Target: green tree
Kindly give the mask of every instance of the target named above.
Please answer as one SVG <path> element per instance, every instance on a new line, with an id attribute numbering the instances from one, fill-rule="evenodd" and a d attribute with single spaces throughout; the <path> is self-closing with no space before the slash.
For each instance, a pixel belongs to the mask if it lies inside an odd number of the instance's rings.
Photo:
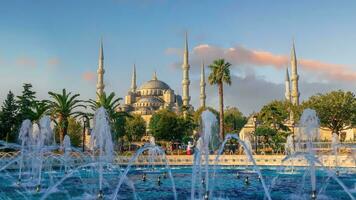
<path id="1" fill-rule="evenodd" d="M 264 143 L 267 144 L 272 144 L 273 138 L 274 137 L 277 135 L 277 131 L 269 126 L 262 126 L 264 125 L 257 127 L 255 132 L 254 135 L 259 137 L 259 141 Z"/>
<path id="2" fill-rule="evenodd" d="M 333 133 L 340 134 L 341 131 L 356 126 L 356 101 L 355 94 L 351 92 L 342 91 L 341 89 L 337 91 L 333 91 L 325 94 L 318 94 L 311 97 L 305 102 L 303 102 L 304 106 L 316 110 L 317 113 L 320 120 L 321 126 L 329 128 Z"/>
<path id="3" fill-rule="evenodd" d="M 228 132 L 233 133 L 231 132 L 238 133 L 242 129 L 247 122 L 247 120 L 239 110 L 238 108 L 234 107 L 227 107 L 224 114 L 225 132 Z"/>
<path id="4" fill-rule="evenodd" d="M 113 139 L 116 141 L 123 137 L 127 136 L 126 129 L 126 125 L 127 119 L 131 118 L 131 115 L 123 113 L 120 113 L 120 116 L 119 114 L 114 122 L 113 127 L 114 132 L 113 137 Z"/>
<path id="5" fill-rule="evenodd" d="M 195 123 L 194 118 L 192 113 L 188 113 L 184 116 L 177 116 L 177 133 L 180 135 L 182 142 L 187 143 L 193 135 L 193 131 L 198 127 L 198 123 Z"/>
<path id="6" fill-rule="evenodd" d="M 71 141 L 71 145 L 75 147 L 80 147 L 82 144 L 82 140 L 83 128 L 80 122 L 75 119 L 76 118 L 70 117 L 68 119 L 68 136 L 69 136 Z M 54 131 L 56 135 L 56 138 L 58 138 L 60 129 L 59 126 L 55 126 Z"/>
<path id="7" fill-rule="evenodd" d="M 262 107 L 262 108 L 258 115 L 258 118 L 261 123 L 266 126 L 271 126 L 276 130 L 280 130 L 289 131 L 288 127 L 284 125 L 284 124 L 289 117 L 289 111 L 288 113 L 289 105 L 289 104 L 283 101 L 277 101 L 275 100 Z"/>
<path id="8" fill-rule="evenodd" d="M 71 140 L 71 145 L 75 147 L 80 147 L 82 144 L 82 140 L 83 128 L 80 122 L 75 119 L 76 118 L 70 117 L 68 121 L 68 134 Z"/>
<path id="9" fill-rule="evenodd" d="M 212 70 L 208 78 L 210 84 L 213 85 L 217 85 L 218 87 L 219 101 L 219 111 L 220 115 L 219 120 L 219 126 L 220 132 L 219 130 L 220 138 L 224 140 L 224 112 L 223 91 L 223 85 L 224 83 L 230 85 L 231 85 L 231 83 L 230 68 L 231 64 L 227 62 L 226 63 L 224 59 L 220 59 L 213 61 L 213 63 L 208 67 Z"/>
<path id="10" fill-rule="evenodd" d="M 15 100 L 14 95 L 10 90 L 2 106 L 2 111 L 0 117 L 0 137 L 2 140 L 6 140 L 8 142 L 12 142 L 16 140 L 17 132 L 19 128 L 18 113 L 18 107 Z"/>
<path id="11" fill-rule="evenodd" d="M 19 118 L 20 122 L 21 122 L 26 119 L 28 119 L 32 121 L 34 117 L 34 113 L 32 109 L 35 103 L 36 99 L 35 94 L 37 93 L 31 90 L 32 86 L 32 85 L 28 83 L 23 84 L 23 88 L 22 95 L 16 97 L 18 98 L 17 103 L 19 107 Z"/>
<path id="12" fill-rule="evenodd" d="M 130 141 L 136 141 L 138 140 L 145 134 L 146 130 L 146 123 L 143 118 L 139 115 L 132 115 L 132 117 L 126 119 L 125 131 L 127 136 Z"/>
<path id="13" fill-rule="evenodd" d="M 86 108 L 85 107 L 82 103 L 81 105 L 82 101 L 77 99 L 79 96 L 79 94 L 73 94 L 73 96 L 71 92 L 67 92 L 64 88 L 61 93 L 48 92 L 48 93 L 52 99 L 53 100 L 49 101 L 50 112 L 52 116 L 56 121 L 56 122 L 59 127 L 59 133 L 60 143 L 62 143 L 65 135 L 67 134 L 68 130 L 69 121 L 69 117 L 75 117 L 81 114 L 81 112 L 75 110 L 80 107 Z"/>
<path id="14" fill-rule="evenodd" d="M 178 119 L 177 115 L 173 112 L 166 109 L 164 109 L 158 111 L 152 115 L 149 125 L 150 131 L 153 136 L 158 140 L 162 140 L 175 141 L 180 140 L 182 139 L 182 135 L 179 131 L 178 124 Z"/>
<path id="15" fill-rule="evenodd" d="M 294 105 L 290 102 L 286 101 L 282 102 L 284 103 L 284 108 L 285 106 L 288 112 L 289 113 L 293 114 L 293 118 L 294 122 L 299 122 L 301 115 L 304 109 L 305 109 L 303 105 Z"/>
<path id="16" fill-rule="evenodd" d="M 110 120 L 115 120 L 115 119 L 117 116 L 117 111 L 120 105 L 120 100 L 121 102 L 122 98 L 116 98 L 114 92 L 112 92 L 108 95 L 107 96 L 105 92 L 102 95 L 98 94 L 98 99 L 96 100 L 90 99 L 88 102 L 93 111 L 96 111 L 98 108 L 103 107 L 104 107 L 109 116 Z"/>
<path id="17" fill-rule="evenodd" d="M 282 150 L 283 144 L 284 143 L 286 142 L 286 138 L 288 135 L 288 133 L 283 131 L 278 131 L 270 126 L 267 126 L 264 125 L 257 127 L 255 132 L 254 135 L 257 136 L 260 143 L 268 144 L 272 149 L 277 150 Z"/>
<path id="18" fill-rule="evenodd" d="M 194 123 L 200 125 L 201 123 L 201 115 L 205 110 L 209 110 L 211 112 L 215 115 L 216 115 L 217 121 L 219 118 L 219 112 L 213 108 L 211 107 L 200 107 L 200 108 L 196 110 L 193 114 L 193 117 Z"/>
<path id="19" fill-rule="evenodd" d="M 105 91 L 104 93 L 100 95 L 98 93 L 98 99 L 96 100 L 91 99 L 88 101 L 89 105 L 92 109 L 94 111 L 103 106 L 108 114 L 110 120 L 110 124 L 114 141 L 117 141 L 119 137 L 121 137 L 125 135 L 125 121 L 128 116 L 129 118 L 129 114 L 125 112 L 119 111 L 120 102 L 123 98 L 116 98 L 114 92 L 112 92 L 108 95 L 106 95 Z"/>
<path id="20" fill-rule="evenodd" d="M 35 101 L 32 107 L 33 113 L 32 118 L 34 122 L 39 122 L 39 121 L 44 115 L 48 114 L 49 106 L 47 101 L 45 100 L 41 100 L 43 101 Z"/>

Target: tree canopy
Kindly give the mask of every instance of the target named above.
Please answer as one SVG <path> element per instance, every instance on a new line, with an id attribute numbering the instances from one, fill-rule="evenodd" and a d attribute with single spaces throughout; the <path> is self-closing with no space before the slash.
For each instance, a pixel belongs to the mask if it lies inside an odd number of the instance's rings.
<path id="1" fill-rule="evenodd" d="M 230 70 L 231 64 L 223 59 L 218 59 L 213 61 L 213 63 L 208 67 L 212 70 L 208 78 L 209 83 L 212 85 L 217 85 L 218 87 L 219 101 L 219 134 L 221 139 L 224 139 L 224 102 L 223 98 L 224 94 L 223 89 L 223 85 L 224 83 L 230 85 L 231 85 L 231 79 Z"/>
<path id="2" fill-rule="evenodd" d="M 2 111 L 0 115 L 0 138 L 7 141 L 12 142 L 16 140 L 17 136 L 17 132 L 19 129 L 18 109 L 18 107 L 15 100 L 14 95 L 11 91 L 9 91 L 5 100 L 2 106 Z"/>
<path id="3" fill-rule="evenodd" d="M 157 111 L 155 114 L 152 115 L 149 125 L 150 133 L 158 140 L 177 141 L 181 141 L 185 136 L 190 135 L 191 135 L 193 130 L 194 125 L 192 117 L 185 117 L 179 116 L 175 113 L 169 110 L 165 109 Z"/>
<path id="4" fill-rule="evenodd" d="M 283 101 L 278 101 L 276 100 L 269 103 L 262 107 L 262 108 L 258 114 L 258 120 L 265 126 L 270 126 L 276 130 L 283 129 L 281 130 L 288 131 L 288 126 L 287 128 L 284 124 L 289 117 L 289 111 L 288 113 L 289 105 L 287 102 Z"/>
<path id="5" fill-rule="evenodd" d="M 25 83 L 23 86 L 22 96 L 17 96 L 18 99 L 17 102 L 19 109 L 19 118 L 20 122 L 21 122 L 26 119 L 28 119 L 32 121 L 34 120 L 34 115 L 35 115 L 32 109 L 35 106 L 36 102 L 36 98 L 35 96 L 36 92 L 32 91 L 32 85 L 28 83 Z"/>
<path id="6" fill-rule="evenodd" d="M 340 134 L 341 131 L 352 127 L 356 125 L 356 100 L 355 95 L 351 92 L 347 92 L 340 90 L 334 91 L 324 94 L 318 94 L 311 97 L 305 102 L 303 106 L 316 110 L 318 116 L 320 120 L 321 126 L 330 128 L 333 133 Z"/>
<path id="7" fill-rule="evenodd" d="M 227 107 L 225 110 L 224 118 L 225 124 L 225 132 L 232 133 L 232 132 L 236 133 L 240 132 L 240 131 L 247 122 L 247 120 L 240 111 L 237 107 Z"/>
<path id="8" fill-rule="evenodd" d="M 127 136 L 129 141 L 136 141 L 140 140 L 143 135 L 145 134 L 146 130 L 146 123 L 143 118 L 139 115 L 135 115 L 135 114 L 130 117 L 126 118 L 125 127 L 126 136 Z"/>
<path id="9" fill-rule="evenodd" d="M 62 142 L 64 138 L 64 137 L 67 133 L 68 125 L 68 121 L 69 117 L 77 117 L 75 116 L 82 114 L 76 109 L 80 107 L 85 108 L 85 107 L 86 106 L 82 105 L 82 101 L 78 99 L 79 95 L 80 94 L 72 94 L 71 92 L 67 92 L 64 88 L 61 93 L 48 92 L 48 93 L 52 99 L 53 100 L 49 101 L 50 111 L 51 114 L 54 119 L 57 120 L 57 124 L 59 127 L 60 142 Z"/>
<path id="10" fill-rule="evenodd" d="M 88 102 L 91 109 L 95 112 L 98 108 L 103 107 L 104 107 L 107 112 L 109 117 L 112 134 L 114 141 L 116 141 L 121 137 L 125 136 L 126 134 L 125 125 L 126 127 L 126 118 L 131 116 L 127 113 L 122 111 L 119 111 L 120 101 L 123 99 L 119 97 L 116 97 L 114 92 L 111 92 L 108 96 L 105 92 L 101 94 L 96 94 L 98 95 L 98 99 L 96 100 L 90 99 Z"/>

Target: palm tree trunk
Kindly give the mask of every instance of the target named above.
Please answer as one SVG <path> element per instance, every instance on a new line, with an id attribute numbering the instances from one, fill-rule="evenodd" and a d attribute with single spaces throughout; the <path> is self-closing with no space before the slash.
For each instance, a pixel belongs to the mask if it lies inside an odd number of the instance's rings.
<path id="1" fill-rule="evenodd" d="M 63 123 L 63 136 L 62 134 L 63 138 L 61 138 L 61 142 L 63 142 L 65 135 L 67 135 L 67 132 L 69 124 L 68 118 L 64 118 Z"/>
<path id="2" fill-rule="evenodd" d="M 220 127 L 220 133 L 219 133 L 222 140 L 224 140 L 224 110 L 223 93 L 223 83 L 219 83 L 218 85 L 219 93 L 219 99 L 220 111 L 219 115 L 220 119 L 219 118 L 220 122 L 219 125 L 220 123 L 219 129 Z"/>
<path id="3" fill-rule="evenodd" d="M 63 117 L 61 116 L 58 117 L 59 134 L 59 140 L 61 146 L 64 138 L 64 126 Z"/>

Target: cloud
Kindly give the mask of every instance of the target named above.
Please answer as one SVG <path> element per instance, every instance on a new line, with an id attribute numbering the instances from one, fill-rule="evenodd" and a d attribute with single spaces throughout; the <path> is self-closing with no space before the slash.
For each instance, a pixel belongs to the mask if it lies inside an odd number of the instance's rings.
<path id="1" fill-rule="evenodd" d="M 85 72 L 82 74 L 82 78 L 86 81 L 92 82 L 95 81 L 95 77 L 96 79 L 95 75 L 97 75 L 93 72 L 87 71 L 89 72 Z"/>
<path id="2" fill-rule="evenodd" d="M 37 65 L 37 63 L 35 59 L 28 57 L 22 56 L 24 57 L 18 57 L 15 61 L 16 65 L 20 66 L 31 67 L 36 67 Z"/>
<path id="3" fill-rule="evenodd" d="M 229 48 L 224 48 L 207 44 L 201 44 L 193 48 L 190 61 L 192 66 L 199 65 L 202 59 L 204 59 L 206 63 L 211 63 L 214 59 L 219 58 L 224 58 L 236 67 L 244 67 L 248 66 L 261 67 L 273 67 L 276 69 L 282 69 L 286 66 L 288 66 L 290 61 L 289 56 L 285 55 L 279 55 L 266 51 L 249 49 L 242 46 L 236 46 Z M 318 76 L 319 79 L 326 80 L 351 81 L 356 81 L 356 72 L 351 70 L 347 66 L 338 64 L 332 64 L 319 61 L 315 60 L 299 58 L 298 63 L 299 69 L 305 70 L 306 72 L 310 72 Z M 174 50 L 169 50 L 170 53 L 179 52 L 183 51 Z M 175 63 L 174 66 L 179 65 L 179 63 Z"/>
<path id="4" fill-rule="evenodd" d="M 184 54 L 183 53 L 182 49 L 178 48 L 167 48 L 164 52 L 165 54 L 170 55 L 176 55 L 180 56 Z"/>
<path id="5" fill-rule="evenodd" d="M 55 57 L 48 59 L 47 64 L 50 66 L 56 66 L 60 64 L 61 63 L 59 59 Z"/>
<path id="6" fill-rule="evenodd" d="M 237 106 L 246 116 L 254 112 L 258 112 L 262 107 L 264 105 L 273 100 L 284 100 L 284 95 L 285 87 L 283 83 L 278 84 L 270 82 L 261 77 L 250 74 L 244 77 L 232 76 L 232 85 L 230 86 L 224 85 L 224 102 L 225 106 Z M 299 81 L 299 90 L 301 94 L 301 101 L 308 99 L 309 97 L 318 93 L 323 93 L 342 88 L 349 91 L 356 93 L 356 88 L 351 85 L 344 82 L 332 83 L 311 83 L 303 81 Z M 207 98 L 207 105 L 218 108 L 219 103 L 217 87 L 207 84 L 206 88 Z M 192 103 L 197 109 L 199 106 L 199 95 L 200 93 L 199 80 L 193 80 L 191 87 Z"/>

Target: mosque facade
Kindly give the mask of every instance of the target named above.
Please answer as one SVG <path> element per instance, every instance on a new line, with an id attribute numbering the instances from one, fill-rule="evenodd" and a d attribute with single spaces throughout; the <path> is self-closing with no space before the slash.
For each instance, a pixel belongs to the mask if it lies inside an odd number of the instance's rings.
<path id="1" fill-rule="evenodd" d="M 153 75 L 151 79 L 139 86 L 137 86 L 136 71 L 136 67 L 134 64 L 133 68 L 131 82 L 131 86 L 125 97 L 122 105 L 120 106 L 119 111 L 124 111 L 133 114 L 141 115 L 148 125 L 150 119 L 155 112 L 162 109 L 168 109 L 177 113 L 182 112 L 182 110 L 193 109 L 191 104 L 189 71 L 190 71 L 189 59 L 188 42 L 187 33 L 185 39 L 185 46 L 183 55 L 182 74 L 182 95 L 177 94 L 168 84 L 161 80 L 159 80 L 156 71 Z M 105 86 L 104 83 L 104 58 L 103 45 L 101 41 L 99 53 L 99 61 L 97 73 L 97 95 L 103 94 Z M 201 82 L 200 99 L 201 106 L 205 106 L 206 95 L 205 92 L 205 75 L 204 66 L 202 66 Z"/>

